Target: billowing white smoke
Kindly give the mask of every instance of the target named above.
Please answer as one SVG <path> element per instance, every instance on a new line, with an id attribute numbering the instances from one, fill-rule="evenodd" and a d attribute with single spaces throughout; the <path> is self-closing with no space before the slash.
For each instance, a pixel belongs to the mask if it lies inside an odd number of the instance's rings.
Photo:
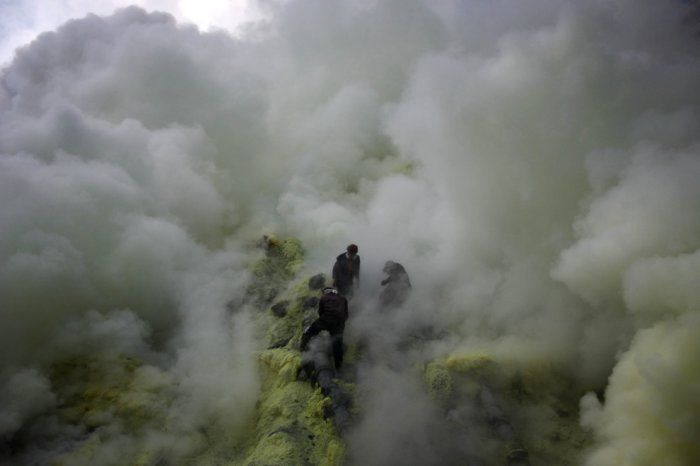
<path id="1" fill-rule="evenodd" d="M 15 49 L 31 41 L 41 32 L 55 29 L 70 19 L 82 17 L 90 13 L 100 15 L 109 15 L 116 9 L 136 4 L 148 10 L 164 11 L 173 15 L 177 20 L 197 25 L 204 30 L 215 29 L 226 29 L 235 33 L 248 22 L 260 21 L 265 15 L 265 4 L 247 0 L 209 0 L 205 2 L 194 0 L 55 0 L 49 2 L 39 0 L 9 0 L 0 4 L 0 15 L 3 19 L 0 31 L 0 65 L 10 61 Z"/>
<path id="2" fill-rule="evenodd" d="M 251 327 L 244 313 L 231 317 L 226 306 L 239 307 L 247 281 L 245 257 L 235 245 L 222 247 L 227 230 L 236 225 L 237 204 L 227 201 L 217 184 L 226 180 L 216 161 L 227 147 L 214 144 L 201 125 L 213 118 L 223 120 L 232 86 L 215 90 L 199 70 L 210 69 L 216 55 L 228 56 L 233 45 L 226 36 L 202 36 L 195 29 L 179 30 L 168 16 L 129 9 L 105 20 L 95 17 L 70 23 L 57 33 L 44 35 L 20 54 L 3 75 L 0 194 L 2 200 L 0 254 L 0 307 L 4 324 L 0 338 L 3 377 L 10 395 L 28 369 L 77 354 L 122 353 L 170 368 L 183 395 L 173 408 L 185 431 L 210 422 L 213 414 L 227 427 L 245 421 L 254 404 L 257 391 Z M 22 412 L 28 421 L 39 403 L 27 412 L 23 397 L 3 405 L 3 436 L 22 426 Z M 240 90 L 240 100 L 254 100 L 248 91 Z M 36 394 L 44 380 L 36 377 Z M 212 47 L 212 55 L 207 57 L 205 47 Z M 210 64 L 192 62 L 199 57 Z M 239 112 L 243 120 L 249 107 Z M 179 67 L 190 68 L 190 77 Z"/>
<path id="3" fill-rule="evenodd" d="M 659 347 L 669 368 L 677 368 L 694 349 L 692 339 L 670 337 L 698 315 L 700 300 L 696 288 L 700 242 L 700 65 L 695 6 L 687 2 L 542 0 L 522 6 L 503 1 L 424 2 L 303 0 L 277 6 L 269 23 L 238 39 L 176 25 L 170 16 L 130 8 L 103 19 L 93 16 L 70 23 L 23 48 L 3 72 L 0 99 L 0 355 L 4 406 L 0 425 L 7 436 L 55 401 L 41 368 L 77 349 L 126 351 L 171 371 L 182 391 L 178 411 L 183 431 L 217 417 L 227 427 L 243 422 L 255 403 L 254 335 L 241 299 L 246 285 L 247 243 L 270 230 L 301 237 L 313 268 L 328 270 L 334 254 L 350 241 L 360 244 L 366 295 L 374 294 L 382 262 L 392 258 L 405 264 L 415 285 L 412 308 L 386 330 L 389 341 L 415 322 L 449 330 L 450 340 L 436 343 L 434 353 L 477 345 L 499 351 L 538 354 L 566 367 L 586 387 L 603 386 L 621 352 L 603 408 L 588 398 L 583 410 L 603 442 L 592 458 L 625 453 L 642 432 L 629 425 L 613 425 L 631 406 L 614 400 L 633 383 L 660 423 L 678 411 L 663 392 L 647 388 L 654 368 L 637 359 Z M 698 367 L 676 371 L 678 381 L 697 389 Z M 376 323 L 367 311 L 357 318 L 349 332 L 369 331 Z M 697 448 L 683 442 L 679 459 L 697 453 Z M 30 403 L 18 396 L 24 385 L 38 401 Z M 674 444 L 669 437 L 659 436 L 658 453 Z M 416 423 L 433 415 L 427 406 L 416 413 Z M 388 372 L 376 368 L 367 372 L 384 381 Z M 353 437 L 371 443 L 371 429 Z M 683 421 L 680 426 L 688 434 L 698 427 Z"/>
<path id="4" fill-rule="evenodd" d="M 697 443 L 700 432 L 700 422 L 697 415 L 700 386 L 697 375 L 700 370 L 697 356 L 700 351 L 700 341 L 697 337 L 700 327 L 700 320 L 697 313 L 688 313 L 676 319 L 669 319 L 637 333 L 629 351 L 621 357 L 611 376 L 605 408 L 601 408 L 594 394 L 587 394 L 581 401 L 583 415 L 582 423 L 594 429 L 601 439 L 600 444 L 588 459 L 588 464 L 665 464 L 677 466 L 695 464 L 700 460 Z"/>

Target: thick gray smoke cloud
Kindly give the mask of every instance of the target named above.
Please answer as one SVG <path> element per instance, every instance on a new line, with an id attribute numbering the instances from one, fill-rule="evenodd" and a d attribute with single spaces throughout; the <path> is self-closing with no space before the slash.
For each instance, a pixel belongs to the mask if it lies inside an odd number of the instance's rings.
<path id="1" fill-rule="evenodd" d="M 385 259 L 401 260 L 410 273 L 416 291 L 404 313 L 376 318 L 369 306 L 357 312 L 349 334 L 373 334 L 387 349 L 411 328 L 427 324 L 448 335 L 430 348 L 431 357 L 477 348 L 566 367 L 583 387 L 601 387 L 613 370 L 604 407 L 591 396 L 582 401 L 583 420 L 600 436 L 590 464 L 612 463 L 626 457 L 647 432 L 659 432 L 653 454 L 662 459 L 672 447 L 678 465 L 698 454 L 693 442 L 673 440 L 697 438 L 697 422 L 681 417 L 680 399 L 697 418 L 697 345 L 687 329 L 697 327 L 700 235 L 700 66 L 697 11 L 693 2 L 540 0 L 524 6 L 502 1 L 404 2 L 303 0 L 274 5 L 270 21 L 239 38 L 177 25 L 168 15 L 129 8 L 105 18 L 93 16 L 70 22 L 21 49 L 3 73 L 0 89 L 0 379 L 0 435 L 12 435 L 57 402 L 42 368 L 77 351 L 121 353 L 140 357 L 163 371 L 144 378 L 173 377 L 179 388 L 175 431 L 190 432 L 214 420 L 227 429 L 243 426 L 256 401 L 255 340 L 248 312 L 240 303 L 247 283 L 248 244 L 269 231 L 299 236 L 309 253 L 309 268 L 327 270 L 334 255 L 351 241 L 359 244 L 365 270 L 363 292 L 370 302 Z M 359 462 L 368 451 L 379 461 L 409 439 L 421 439 L 427 425 L 441 428 L 428 399 L 421 402 L 405 368 L 426 355 L 402 355 L 410 361 L 368 363 L 362 380 L 400 390 L 390 404 L 382 402 L 385 392 L 364 387 L 373 415 L 350 438 Z M 617 422 L 634 407 L 620 400 L 632 383 L 639 404 L 651 409 L 642 426 Z M 434 462 L 458 447 L 425 441 L 405 461 Z M 690 387 L 680 398 L 656 388 L 654 370 L 664 366 L 678 384 Z M 389 437 L 382 420 L 410 405 L 399 433 Z"/>

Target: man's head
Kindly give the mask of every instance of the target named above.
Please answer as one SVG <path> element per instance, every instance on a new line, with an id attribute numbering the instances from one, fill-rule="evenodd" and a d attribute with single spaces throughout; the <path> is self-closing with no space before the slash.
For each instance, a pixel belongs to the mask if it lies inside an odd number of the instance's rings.
<path id="1" fill-rule="evenodd" d="M 355 256 L 358 252 L 358 246 L 354 244 L 350 244 L 346 249 L 349 256 Z"/>
<path id="2" fill-rule="evenodd" d="M 395 269 L 396 265 L 396 263 L 392 261 L 387 261 L 384 266 L 383 268 L 383 272 L 389 274 Z"/>

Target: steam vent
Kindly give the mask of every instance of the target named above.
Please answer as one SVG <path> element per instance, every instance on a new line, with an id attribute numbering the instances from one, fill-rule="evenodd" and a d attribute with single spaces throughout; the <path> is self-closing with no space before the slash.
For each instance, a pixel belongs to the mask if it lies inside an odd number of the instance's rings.
<path id="1" fill-rule="evenodd" d="M 8 0 L 0 3 L 0 466 L 698 466 L 700 457 L 700 0 L 531 0 L 527 2 L 472 0 L 132 0 L 73 1 Z"/>

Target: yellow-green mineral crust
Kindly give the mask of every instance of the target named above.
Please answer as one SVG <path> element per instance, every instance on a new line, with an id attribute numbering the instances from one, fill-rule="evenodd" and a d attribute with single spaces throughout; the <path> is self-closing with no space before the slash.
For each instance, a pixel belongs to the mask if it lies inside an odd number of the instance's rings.
<path id="1" fill-rule="evenodd" d="M 256 466 L 291 465 L 341 465 L 345 456 L 345 447 L 331 420 L 326 418 L 330 400 L 322 394 L 318 388 L 312 388 L 309 383 L 297 380 L 297 372 L 301 363 L 301 355 L 296 348 L 304 325 L 316 317 L 317 301 L 321 291 L 309 289 L 309 275 L 292 282 L 303 266 L 303 249 L 296 239 L 279 240 L 268 235 L 264 240 L 265 256 L 253 265 L 255 279 L 249 291 L 258 301 L 261 311 L 258 323 L 268 348 L 260 353 L 258 359 L 261 370 L 262 391 L 258 402 L 255 421 L 251 428 L 253 434 L 242 458 L 229 463 L 235 465 Z"/>
<path id="2" fill-rule="evenodd" d="M 304 323 L 316 316 L 316 302 L 321 290 L 309 288 L 309 277 L 292 282 L 303 266 L 304 254 L 300 242 L 293 238 L 279 239 L 266 235 L 261 244 L 263 255 L 250 266 L 253 276 L 248 292 L 252 304 L 257 307 L 257 322 L 261 337 L 268 348 L 259 353 L 261 388 L 254 418 L 246 432 L 223 432 L 219 429 L 201 429 L 190 434 L 168 431 L 173 427 L 168 418 L 175 382 L 169 374 L 139 361 L 121 356 L 107 355 L 68 359 L 52 366 L 52 385 L 58 389 L 60 399 L 59 414 L 65 422 L 82 428 L 87 434 L 74 448 L 53 461 L 55 466 L 73 466 L 99 464 L 109 456 L 111 464 L 151 466 L 161 463 L 168 450 L 181 446 L 147 442 L 148 436 L 171 435 L 170 440 L 187 444 L 188 455 L 177 464 L 274 466 L 313 465 L 340 465 L 344 461 L 345 447 L 331 420 L 325 418 L 331 401 L 307 382 L 297 381 L 297 372 L 300 366 L 300 354 L 296 349 Z M 276 315 L 270 309 L 273 302 L 285 301 L 284 311 Z M 111 430 L 117 424 L 118 431 Z"/>
<path id="3" fill-rule="evenodd" d="M 331 421 L 324 418 L 325 413 L 329 400 L 306 382 L 296 381 L 296 372 L 300 363 L 299 353 L 286 349 L 279 348 L 265 351 L 259 356 L 263 372 L 263 391 L 258 404 L 258 414 L 255 425 L 255 437 L 249 453 L 241 462 L 233 463 L 254 466 L 291 465 L 317 464 L 322 465 L 342 465 L 345 449 Z"/>
<path id="4" fill-rule="evenodd" d="M 514 434 L 513 439 L 502 439 L 502 443 L 498 449 L 506 456 L 521 448 L 528 452 L 530 464 L 548 464 L 571 465 L 580 464 L 582 452 L 591 441 L 590 435 L 579 426 L 578 405 L 582 393 L 576 389 L 572 380 L 555 369 L 548 363 L 535 361 L 525 362 L 490 357 L 487 352 L 456 353 L 441 360 L 433 361 L 425 366 L 424 379 L 430 394 L 443 406 L 455 405 L 466 400 L 478 406 L 483 399 L 479 397 L 485 389 L 494 400 L 498 410 L 503 415 L 501 421 L 512 427 Z"/>
<path id="5" fill-rule="evenodd" d="M 119 448 L 120 441 L 129 436 L 143 440 L 145 430 L 164 425 L 172 397 L 167 392 L 172 383 L 171 377 L 155 367 L 143 364 L 135 359 L 119 356 L 97 354 L 91 357 L 72 358 L 53 365 L 51 369 L 51 380 L 61 399 L 58 414 L 64 422 L 81 427 L 89 433 L 86 440 L 78 444 L 75 449 L 55 459 L 52 464 L 66 466 L 99 464 L 110 449 Z M 132 449 L 121 449 L 119 456 L 122 465 L 152 464 L 149 459 L 156 454 L 148 449 L 137 453 L 132 446 L 140 442 L 129 442 Z M 112 430 L 114 425 L 119 425 L 119 433 Z"/>

